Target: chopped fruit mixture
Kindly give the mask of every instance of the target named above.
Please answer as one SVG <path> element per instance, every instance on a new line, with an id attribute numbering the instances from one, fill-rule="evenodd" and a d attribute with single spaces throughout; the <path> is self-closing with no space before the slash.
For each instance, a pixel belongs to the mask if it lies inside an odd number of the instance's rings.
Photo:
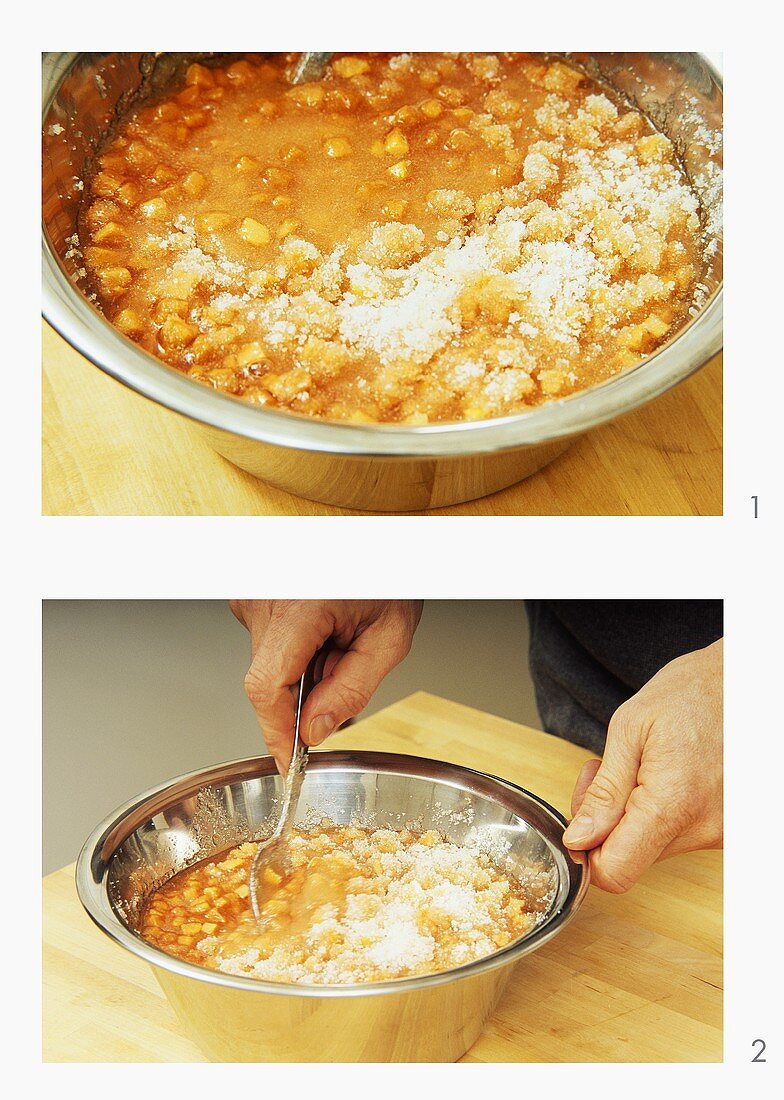
<path id="1" fill-rule="evenodd" d="M 578 70 L 537 54 L 336 55 L 321 81 L 290 87 L 288 77 L 295 55 L 253 55 L 228 63 L 190 65 L 180 89 L 126 117 L 103 150 L 87 190 L 80 239 L 93 292 L 108 318 L 127 336 L 194 379 L 258 405 L 334 420 L 418 424 L 507 416 L 595 384 L 638 362 L 678 330 L 700 302 L 703 246 L 698 204 L 668 140 L 640 113 L 621 104 Z"/>
<path id="2" fill-rule="evenodd" d="M 290 839 L 292 870 L 285 875 L 271 867 L 263 870 L 262 924 L 256 922 L 249 901 L 248 874 L 257 844 L 245 842 L 224 856 L 180 872 L 150 896 L 139 932 L 150 943 L 189 962 L 236 975 L 287 983 L 357 984 L 427 974 L 454 968 L 488 955 L 531 930 L 544 917 L 551 899 L 551 879 L 547 871 L 531 871 L 524 885 L 499 870 L 486 854 L 447 842 L 439 834 L 333 825 L 326 821 L 319 832 L 294 831 Z"/>

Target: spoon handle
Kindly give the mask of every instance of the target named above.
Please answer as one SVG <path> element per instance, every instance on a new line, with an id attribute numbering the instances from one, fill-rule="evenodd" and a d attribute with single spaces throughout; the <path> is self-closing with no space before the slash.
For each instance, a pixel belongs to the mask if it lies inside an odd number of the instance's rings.
<path id="1" fill-rule="evenodd" d="M 295 813 L 305 773 L 308 758 L 309 748 L 303 741 L 301 733 L 301 715 L 304 704 L 311 691 L 322 677 L 329 645 L 329 639 L 313 656 L 300 680 L 296 708 L 295 731 L 292 755 L 285 781 L 284 795 L 277 833 L 280 835 L 288 828 Z"/>
<path id="2" fill-rule="evenodd" d="M 333 53 L 303 52 L 297 61 L 291 76 L 290 83 L 294 85 L 320 79 L 329 60 Z"/>
<path id="3" fill-rule="evenodd" d="M 279 858 L 281 848 L 285 849 L 285 837 L 295 816 L 308 758 L 309 748 L 303 741 L 300 730 L 302 707 L 313 688 L 322 678 L 330 642 L 329 638 L 313 656 L 299 682 L 296 710 L 294 743 L 290 763 L 285 777 L 282 804 L 276 827 L 268 839 L 259 843 L 249 870 L 248 880 L 250 903 L 257 922 L 261 922 L 258 877 L 261 865 L 271 859 L 274 852 Z"/>

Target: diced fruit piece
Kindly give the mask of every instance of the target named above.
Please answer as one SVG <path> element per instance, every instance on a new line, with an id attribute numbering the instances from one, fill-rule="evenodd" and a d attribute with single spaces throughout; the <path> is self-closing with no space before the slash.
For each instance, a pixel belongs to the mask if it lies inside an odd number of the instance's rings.
<path id="1" fill-rule="evenodd" d="M 165 218 L 169 215 L 169 207 L 164 198 L 157 197 L 140 204 L 139 211 L 143 216 L 152 220 L 161 220 Z"/>
<path id="2" fill-rule="evenodd" d="M 387 135 L 384 145 L 386 153 L 399 158 L 404 158 L 409 151 L 409 143 L 404 133 L 399 128 L 395 128 Z"/>
<path id="3" fill-rule="evenodd" d="M 181 349 L 190 345 L 198 334 L 199 330 L 197 325 L 187 322 L 177 316 L 172 316 L 165 321 L 159 333 L 159 340 L 162 346 L 168 349 Z"/>
<path id="4" fill-rule="evenodd" d="M 338 159 L 348 156 L 352 153 L 352 148 L 349 141 L 345 137 L 337 136 L 325 140 L 324 145 L 324 150 L 327 156 Z"/>
<path id="5" fill-rule="evenodd" d="M 332 62 L 332 69 L 337 75 L 345 78 L 349 78 L 367 73 L 370 67 L 367 61 L 358 57 L 348 56 L 337 59 Z"/>
<path id="6" fill-rule="evenodd" d="M 269 229 L 263 224 L 252 218 L 245 218 L 240 227 L 240 235 L 246 242 L 255 246 L 263 246 L 269 243 L 271 237 Z"/>
<path id="7" fill-rule="evenodd" d="M 198 198 L 204 194 L 207 186 L 207 179 L 201 172 L 195 171 L 188 174 L 183 181 L 182 185 L 183 189 L 189 196 Z"/>
<path id="8" fill-rule="evenodd" d="M 408 177 L 410 169 L 411 161 L 405 159 L 399 161 L 391 166 L 388 170 L 389 174 L 398 179 L 404 179 Z"/>

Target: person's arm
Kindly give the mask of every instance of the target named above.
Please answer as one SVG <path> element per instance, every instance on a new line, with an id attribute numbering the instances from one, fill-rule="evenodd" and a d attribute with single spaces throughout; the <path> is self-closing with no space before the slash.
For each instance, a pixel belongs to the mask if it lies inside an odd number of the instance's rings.
<path id="1" fill-rule="evenodd" d="M 563 838 L 569 849 L 588 852 L 593 883 L 615 894 L 628 890 L 654 861 L 684 852 L 723 846 L 723 640 L 705 648 L 685 655 L 667 664 L 644 687 L 617 710 L 610 721 L 603 759 L 588 761 L 580 772 L 572 799 L 573 818 Z"/>
<path id="2" fill-rule="evenodd" d="M 259 722 L 268 748 L 281 772 L 285 772 L 291 756 L 295 715 L 295 687 L 314 653 L 330 638 L 331 644 L 322 679 L 314 688 L 304 706 L 300 722 L 304 741 L 312 746 L 322 743 L 332 732 L 363 709 L 382 680 L 408 653 L 422 610 L 422 601 L 384 600 L 373 601 L 353 600 L 237 600 L 229 602 L 234 615 L 250 632 L 252 660 L 244 685 Z"/>

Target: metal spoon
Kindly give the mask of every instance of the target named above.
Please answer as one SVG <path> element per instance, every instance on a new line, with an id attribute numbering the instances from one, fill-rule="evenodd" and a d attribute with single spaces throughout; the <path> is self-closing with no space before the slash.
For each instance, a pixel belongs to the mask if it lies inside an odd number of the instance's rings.
<path id="1" fill-rule="evenodd" d="M 326 53 L 304 52 L 300 56 L 294 68 L 290 81 L 293 86 L 299 84 L 320 79 L 323 75 L 326 66 L 333 53 Z"/>
<path id="2" fill-rule="evenodd" d="M 313 687 L 321 680 L 329 644 L 325 643 L 312 658 L 299 682 L 296 710 L 294 743 L 290 763 L 285 779 L 283 800 L 280 814 L 275 830 L 267 840 L 260 842 L 250 868 L 248 881 L 250 901 L 255 918 L 260 924 L 264 889 L 259 876 L 264 866 L 273 866 L 283 869 L 284 873 L 290 871 L 291 863 L 287 839 L 295 815 L 308 759 L 309 748 L 302 740 L 300 726 L 302 708 Z"/>

